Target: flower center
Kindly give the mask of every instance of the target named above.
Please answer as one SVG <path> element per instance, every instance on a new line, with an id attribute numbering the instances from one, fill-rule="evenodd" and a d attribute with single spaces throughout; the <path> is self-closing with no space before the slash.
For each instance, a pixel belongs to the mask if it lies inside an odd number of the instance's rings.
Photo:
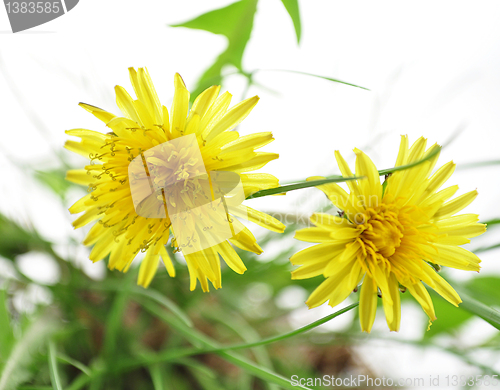
<path id="1" fill-rule="evenodd" d="M 365 215 L 365 220 L 362 226 L 363 231 L 361 235 L 361 239 L 367 248 L 368 252 L 375 252 L 387 259 L 393 255 L 401 244 L 404 229 L 402 225 L 399 221 L 397 212 L 383 204 L 375 209 L 368 209 Z M 372 257 L 380 257 L 376 255 Z"/>

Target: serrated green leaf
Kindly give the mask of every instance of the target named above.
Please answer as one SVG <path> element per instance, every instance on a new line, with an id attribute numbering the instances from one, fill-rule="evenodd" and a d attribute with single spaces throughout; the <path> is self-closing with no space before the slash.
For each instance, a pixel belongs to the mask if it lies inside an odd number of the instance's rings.
<path id="1" fill-rule="evenodd" d="M 232 65 L 242 72 L 242 58 L 253 27 L 254 16 L 256 11 L 257 0 L 241 0 L 228 6 L 208 12 L 189 21 L 173 25 L 170 27 L 183 27 L 202 30 L 217 34 L 224 35 L 228 40 L 228 45 L 225 51 L 221 53 L 214 63 L 206 70 L 199 80 L 196 88 L 191 95 L 195 97 L 205 89 L 215 84 L 221 84 L 222 78 L 222 69 L 228 65 Z"/>
<path id="2" fill-rule="evenodd" d="M 301 35 L 301 20 L 299 8 L 298 0 L 281 0 L 287 11 L 292 20 L 296 34 L 297 39 L 297 43 L 300 43 Z"/>

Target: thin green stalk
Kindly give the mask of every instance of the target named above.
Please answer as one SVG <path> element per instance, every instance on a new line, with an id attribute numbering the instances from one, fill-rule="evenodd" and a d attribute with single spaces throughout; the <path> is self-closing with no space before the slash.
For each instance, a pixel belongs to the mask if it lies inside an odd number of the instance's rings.
<path id="1" fill-rule="evenodd" d="M 71 383 L 72 384 L 65 389 L 68 390 L 79 390 L 83 388 L 90 382 L 91 378 L 91 377 L 85 374 L 81 374 Z M 94 372 L 90 374 L 94 375 Z"/>
<path id="2" fill-rule="evenodd" d="M 361 179 L 365 177 L 344 177 L 336 175 L 337 176 L 330 176 L 321 180 L 314 180 L 285 185 L 274 188 L 258 191 L 248 196 L 246 199 L 251 199 L 284 193 L 295 190 L 319 186 L 324 184 L 342 182 Z M 380 177 L 397 171 L 409 169 L 414 167 L 429 160 L 435 156 L 441 151 L 442 147 L 436 144 L 431 151 L 422 159 L 409 164 L 391 168 L 380 170 L 378 172 Z"/>
<path id="3" fill-rule="evenodd" d="M 295 190 L 307 188 L 314 187 L 325 184 L 332 183 L 343 182 L 360 179 L 363 177 L 351 177 L 345 178 L 341 176 L 332 176 L 332 177 L 320 180 L 314 180 L 291 184 L 269 189 L 261 190 L 250 195 L 245 199 L 252 199 L 272 195 L 284 193 Z"/>
<path id="4" fill-rule="evenodd" d="M 214 345 L 208 346 L 205 339 L 199 339 L 198 333 L 193 329 L 188 329 L 182 328 L 181 332 L 184 334 L 191 334 L 188 338 L 202 344 L 206 348 L 188 348 L 169 350 L 164 353 L 154 356 L 149 356 L 124 363 L 117 363 L 113 368 L 114 372 L 119 372 L 124 371 L 141 366 L 147 366 L 162 362 L 174 361 L 186 357 L 209 353 L 220 353 L 234 350 L 250 348 L 270 344 L 278 341 L 282 341 L 313 329 L 357 307 L 360 303 L 355 303 L 336 312 L 322 318 L 296 330 L 280 335 L 255 342 L 249 343 L 224 346 Z M 142 302 L 145 309 L 160 317 L 170 324 L 176 323 L 176 319 L 170 316 L 166 313 L 153 306 L 148 302 Z M 179 323 L 174 327 L 179 330 Z M 193 335 L 190 331 L 196 332 Z M 202 334 L 201 337 L 206 337 Z"/>
<path id="5" fill-rule="evenodd" d="M 250 348 L 270 344 L 275 342 L 284 340 L 308 331 L 313 329 L 343 314 L 355 308 L 359 305 L 359 302 L 356 302 L 332 314 L 326 316 L 320 319 L 300 328 L 290 332 L 280 335 L 273 337 L 267 338 L 256 342 L 226 346 L 210 350 L 206 350 L 200 353 L 217 352 L 226 351 Z"/>
<path id="6" fill-rule="evenodd" d="M 48 351 L 49 371 L 53 390 L 63 390 L 58 370 L 57 361 L 56 354 L 57 356 L 56 347 L 54 343 L 51 339 L 48 344 Z"/>
<path id="7" fill-rule="evenodd" d="M 57 356 L 57 361 L 71 365 L 79 370 L 88 376 L 89 376 L 91 371 L 89 367 L 88 367 L 82 363 L 64 354 L 59 353 Z"/>
<path id="8" fill-rule="evenodd" d="M 431 151 L 423 158 L 422 159 L 409 164 L 381 170 L 378 171 L 380 177 L 381 176 L 386 175 L 397 171 L 409 169 L 414 167 L 431 159 L 441 152 L 442 147 L 438 145 L 435 145 L 432 151 Z"/>
<path id="9" fill-rule="evenodd" d="M 290 390 L 302 389 L 311 390 L 304 386 L 292 386 L 290 380 L 263 367 L 239 355 L 234 354 L 230 352 L 217 352 L 218 355 L 225 360 L 251 373 L 257 377 L 265 381 L 269 381 Z M 200 344 L 206 349 L 218 349 L 222 347 L 216 342 L 193 328 L 188 328 L 179 322 L 179 320 L 165 312 L 156 304 L 146 301 L 142 306 L 147 310 L 170 325 L 173 328 L 186 337 L 191 343 Z"/>
<path id="10" fill-rule="evenodd" d="M 252 73 L 261 72 L 282 72 L 291 73 L 308 76 L 319 78 L 329 81 L 346 85 L 351 86 L 369 91 L 371 91 L 369 89 L 364 87 L 336 79 L 330 77 L 313 74 L 299 71 L 282 69 L 257 69 L 252 72 Z"/>

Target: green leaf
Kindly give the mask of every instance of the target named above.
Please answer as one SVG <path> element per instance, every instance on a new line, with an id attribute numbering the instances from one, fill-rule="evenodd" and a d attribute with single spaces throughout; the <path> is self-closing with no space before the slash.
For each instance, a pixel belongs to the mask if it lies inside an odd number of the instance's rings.
<path id="1" fill-rule="evenodd" d="M 300 43 L 301 35 L 301 21 L 299 7 L 298 0 L 281 0 L 287 11 L 292 20 L 295 30 L 297 39 L 297 43 Z"/>
<path id="2" fill-rule="evenodd" d="M 58 371 L 56 355 L 57 354 L 55 345 L 51 339 L 48 344 L 48 351 L 49 371 L 52 385 L 54 390 L 63 390 L 60 377 Z"/>
<path id="3" fill-rule="evenodd" d="M 297 183 L 259 191 L 250 195 L 245 199 L 250 199 L 262 197 L 272 195 L 284 193 L 295 190 L 300 189 L 314 187 L 321 185 L 330 183 L 343 182 L 353 180 L 360 179 L 360 177 L 355 177 L 345 178 L 341 176 L 336 176 L 325 179 L 319 180 L 314 180 Z"/>
<path id="4" fill-rule="evenodd" d="M 208 12 L 193 19 L 179 24 L 171 25 L 171 27 L 183 27 L 202 30 L 217 34 L 224 35 L 228 40 L 228 45 L 225 51 L 221 53 L 214 63 L 206 70 L 199 80 L 196 89 L 191 96 L 196 96 L 204 90 L 214 84 L 221 84 L 222 78 L 222 69 L 228 65 L 232 65 L 242 72 L 242 58 L 253 27 L 254 16 L 256 11 L 257 0 L 241 0 L 228 6 Z"/>

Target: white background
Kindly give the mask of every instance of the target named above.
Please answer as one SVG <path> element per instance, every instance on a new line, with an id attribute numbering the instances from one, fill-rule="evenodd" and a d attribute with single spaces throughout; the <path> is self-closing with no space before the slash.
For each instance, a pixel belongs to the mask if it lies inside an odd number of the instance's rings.
<path id="1" fill-rule="evenodd" d="M 338 148 L 351 163 L 354 146 L 365 150 L 380 169 L 394 165 L 401 134 L 408 134 L 412 142 L 423 135 L 432 143 L 453 140 L 442 153 L 439 165 L 453 159 L 459 167 L 448 184 L 460 184 L 459 194 L 477 188 L 480 196 L 466 211 L 479 214 L 482 221 L 500 216 L 499 165 L 478 169 L 459 169 L 465 163 L 499 159 L 500 133 L 500 3 L 495 1 L 466 2 L 462 1 L 355 1 L 300 1 L 304 34 L 298 46 L 292 24 L 280 0 L 260 0 L 253 33 L 244 58 L 245 69 L 292 69 L 336 78 L 366 87 L 368 91 L 296 74 L 273 72 L 258 72 L 257 80 L 279 94 L 254 87 L 248 93 L 260 95 L 261 101 L 239 129 L 242 134 L 260 131 L 273 131 L 276 140 L 264 150 L 280 153 L 280 159 L 270 163 L 263 171 L 276 175 L 283 182 L 302 180 L 309 176 L 338 174 L 333 154 Z M 83 0 L 67 15 L 23 33 L 12 34 L 5 10 L 0 9 L 0 168 L 3 179 L 0 183 L 0 211 L 23 224 L 33 225 L 45 238 L 64 243 L 69 235 L 81 241 L 82 233 L 73 231 L 67 209 L 81 194 L 73 192 L 63 208 L 58 199 L 30 178 L 29 168 L 42 169 L 58 166 L 54 151 L 59 151 L 67 137 L 63 130 L 80 127 L 104 131 L 104 125 L 77 105 L 81 101 L 118 113 L 112 89 L 117 83 L 131 91 L 127 68 L 147 65 L 163 104 L 169 107 L 172 99 L 174 72 L 180 72 L 189 88 L 225 47 L 226 38 L 201 31 L 167 27 L 227 4 L 232 1 L 154 1 Z M 399 377 L 476 373 L 449 356 L 435 350 L 418 351 L 396 343 L 398 359 L 389 358 L 395 350 L 379 342 L 366 345 L 361 351 L 377 373 Z M 282 211 L 309 213 L 322 197 L 312 189 L 277 197 L 251 201 L 258 209 Z M 408 307 L 403 314 L 402 332 L 394 337 L 408 338 L 418 337 L 424 319 L 419 310 Z M 463 340 L 491 333 L 491 327 L 478 319 L 463 329 Z M 497 273 L 500 269 L 499 250 L 483 254 L 482 273 Z M 241 99 L 245 83 L 241 76 L 231 76 L 225 86 L 234 96 L 233 104 Z M 499 242 L 498 233 L 493 230 L 470 247 Z M 299 317 L 305 322 L 330 312 L 330 307 L 322 307 L 313 314 L 304 311 Z M 64 151 L 77 167 L 85 160 Z M 384 329 L 383 317 L 375 326 Z M 275 248 L 263 248 L 271 254 Z"/>

